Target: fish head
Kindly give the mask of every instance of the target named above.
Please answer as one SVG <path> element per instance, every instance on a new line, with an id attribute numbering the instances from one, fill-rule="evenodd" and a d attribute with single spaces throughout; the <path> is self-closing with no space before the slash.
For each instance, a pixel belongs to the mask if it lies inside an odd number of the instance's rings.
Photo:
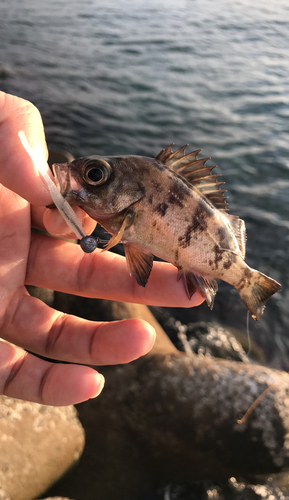
<path id="1" fill-rule="evenodd" d="M 132 160 L 131 157 L 113 157 L 92 156 L 84 158 L 80 158 L 70 162 L 59 164 L 55 164 L 52 166 L 55 177 L 56 184 L 61 193 L 71 206 L 79 206 L 95 219 L 108 217 L 119 213 L 134 204 L 145 196 L 145 187 L 142 181 L 136 160 Z"/>

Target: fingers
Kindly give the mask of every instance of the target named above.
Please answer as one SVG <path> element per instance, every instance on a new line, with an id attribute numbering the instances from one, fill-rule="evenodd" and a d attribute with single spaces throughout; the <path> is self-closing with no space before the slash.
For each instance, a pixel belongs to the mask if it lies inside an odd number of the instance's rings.
<path id="1" fill-rule="evenodd" d="M 42 404 L 59 406 L 66 405 L 75 404 L 97 396 L 101 391 L 104 384 L 104 377 L 89 367 L 83 366 L 56 364 L 45 361 L 34 356 L 11 344 L 0 342 L 0 393 L 12 397 L 31 401 Z"/>
<path id="2" fill-rule="evenodd" d="M 75 234 L 71 232 L 71 230 L 68 226 L 59 212 L 55 209 L 51 210 L 47 209 L 43 215 L 43 223 L 46 230 L 51 234 L 55 236 L 60 236 L 74 239 L 76 238 Z M 96 221 L 90 218 L 82 209 L 78 207 L 74 207 L 73 209 L 79 219 L 87 234 L 91 234 L 94 229 L 96 225 Z"/>
<path id="3" fill-rule="evenodd" d="M 153 345 L 155 338 L 155 330 L 145 321 L 134 319 L 108 323 L 94 322 L 62 313 L 51 308 L 38 299 L 24 293 L 17 299 L 12 300 L 6 313 L 5 320 L 1 328 L 1 336 L 14 344 L 46 357 L 59 360 L 92 365 L 105 365 L 127 363 L 147 353 Z"/>
<path id="4" fill-rule="evenodd" d="M 35 206 L 31 206 L 31 224 L 33 228 L 36 228 L 47 232 L 54 236 L 60 237 L 68 239 L 76 239 L 76 235 L 70 229 L 61 215 L 57 209 L 48 209 L 45 207 Z M 72 207 L 81 223 L 87 234 L 91 234 L 95 228 L 96 224 L 96 221 L 90 218 L 81 208 L 77 207 Z"/>
<path id="5" fill-rule="evenodd" d="M 34 285 L 73 294 L 89 297 L 96 297 L 127 302 L 142 303 L 158 306 L 177 307 L 190 307 L 198 305 L 203 302 L 203 298 L 196 292 L 190 300 L 188 299 L 181 281 L 177 282 L 177 269 L 168 263 L 155 262 L 151 275 L 145 288 L 138 285 L 133 277 L 129 275 L 125 258 L 109 252 L 103 252 L 96 250 L 91 254 L 84 254 L 78 245 L 35 234 L 32 238 L 26 278 L 26 284 Z"/>
<path id="6" fill-rule="evenodd" d="M 36 107 L 29 102 L 14 96 L 0 92 L 0 141 L 1 145 L 0 154 L 0 183 L 12 190 L 16 192 L 31 203 L 38 205 L 47 205 L 52 202 L 48 188 L 40 175 L 36 170 L 32 161 L 24 149 L 18 137 L 18 133 L 21 129 L 25 132 L 27 139 L 31 146 L 39 151 L 47 158 L 48 154 L 46 144 L 42 120 L 39 112 Z"/>

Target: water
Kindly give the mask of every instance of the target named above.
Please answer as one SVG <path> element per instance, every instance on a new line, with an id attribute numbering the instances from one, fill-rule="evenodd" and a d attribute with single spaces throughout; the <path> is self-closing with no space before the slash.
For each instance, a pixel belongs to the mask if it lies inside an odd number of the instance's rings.
<path id="1" fill-rule="evenodd" d="M 193 149 L 202 148 L 204 156 L 210 156 L 222 172 L 229 195 L 230 212 L 245 219 L 248 233 L 247 262 L 282 283 L 284 289 L 269 301 L 264 317 L 258 325 L 249 325 L 253 338 L 271 354 L 271 364 L 284 367 L 289 351 L 289 272 L 288 268 L 289 214 L 288 196 L 289 176 L 289 1 L 252 0 L 186 0 L 115 1 L 109 0 L 54 0 L 44 3 L 36 1 L 0 0 L 0 89 L 28 98 L 38 106 L 43 116 L 49 147 L 69 150 L 76 156 L 92 154 L 142 154 L 153 156 L 173 141 L 178 147 L 186 143 Z M 187 312 L 189 322 L 200 317 L 216 319 L 246 330 L 246 311 L 232 287 L 221 285 L 213 314 L 204 307 Z"/>

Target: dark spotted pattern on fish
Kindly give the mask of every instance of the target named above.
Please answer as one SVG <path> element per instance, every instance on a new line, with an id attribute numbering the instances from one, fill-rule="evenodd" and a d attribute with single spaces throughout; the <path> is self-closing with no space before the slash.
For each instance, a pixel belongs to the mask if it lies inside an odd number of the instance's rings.
<path id="1" fill-rule="evenodd" d="M 214 251 L 215 256 L 214 257 L 215 270 L 218 269 L 219 265 L 223 258 L 224 250 L 222 249 L 217 245 L 215 245 L 213 249 Z"/>
<path id="2" fill-rule="evenodd" d="M 191 239 L 193 235 L 197 238 L 199 232 L 200 234 L 208 228 L 206 220 L 208 216 L 207 212 L 201 204 L 199 204 L 195 212 L 192 217 L 192 221 L 187 227 L 184 235 L 179 237 L 180 244 L 183 248 L 187 248 L 191 243 Z"/>
<path id="3" fill-rule="evenodd" d="M 177 248 L 175 251 L 175 262 L 178 263 L 179 257 L 179 251 Z"/>
<path id="4" fill-rule="evenodd" d="M 210 215 L 211 217 L 211 212 L 207 210 L 206 211 L 206 206 L 203 204 L 199 204 L 197 207 L 197 208 L 194 215 L 195 219 L 199 222 L 199 224 L 202 228 L 203 229 L 197 228 L 197 230 L 206 230 L 208 227 L 207 220 L 206 220 Z"/>
<path id="5" fill-rule="evenodd" d="M 202 232 L 204 229 L 202 225 L 199 221 L 199 220 L 194 217 L 192 223 L 188 225 L 184 234 L 184 235 L 179 237 L 178 240 L 180 244 L 181 247 L 185 249 L 185 248 L 189 247 L 191 243 L 191 239 L 193 235 L 197 238 L 197 231 Z"/>
<path id="6" fill-rule="evenodd" d="M 223 263 L 223 268 L 226 270 L 230 269 L 231 266 L 236 263 L 237 259 L 237 257 L 233 252 L 228 255 L 228 259 L 227 261 Z"/>
<path id="7" fill-rule="evenodd" d="M 226 248 L 226 246 L 225 246 L 227 243 L 228 237 L 226 229 L 227 228 L 221 227 L 219 228 L 218 229 L 218 233 L 220 240 L 220 245 Z"/>
<path id="8" fill-rule="evenodd" d="M 190 194 L 190 192 L 189 188 L 185 185 L 181 185 L 177 182 L 173 182 L 170 187 L 167 199 L 168 204 L 177 205 L 181 208 L 185 207 L 184 206 L 183 199 L 184 201 L 185 196 Z"/>
<path id="9" fill-rule="evenodd" d="M 163 203 L 158 204 L 156 207 L 156 212 L 160 214 L 162 218 L 163 217 L 164 217 L 166 213 L 168 208 L 168 204 L 167 204 L 163 202 Z"/>
<path id="10" fill-rule="evenodd" d="M 161 192 L 162 190 L 161 188 L 161 184 L 153 179 L 151 181 L 153 187 L 156 193 L 157 192 Z"/>
<path id="11" fill-rule="evenodd" d="M 188 226 L 184 235 L 179 237 L 178 240 L 182 248 L 186 248 L 190 246 L 192 231 L 193 233 L 194 223 L 192 223 L 192 224 Z"/>
<path id="12" fill-rule="evenodd" d="M 233 241 L 233 235 L 229 233 L 226 227 L 220 227 L 217 232 L 218 236 L 219 244 L 220 248 L 225 250 L 231 248 Z"/>
<path id="13" fill-rule="evenodd" d="M 250 287 L 252 284 L 253 272 L 247 267 L 244 271 L 242 279 L 240 280 L 238 290 L 243 290 L 244 287 Z"/>

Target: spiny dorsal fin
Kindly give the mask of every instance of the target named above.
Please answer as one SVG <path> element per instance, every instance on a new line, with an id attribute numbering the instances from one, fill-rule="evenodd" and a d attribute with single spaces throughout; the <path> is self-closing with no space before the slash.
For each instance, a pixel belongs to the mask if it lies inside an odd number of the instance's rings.
<path id="1" fill-rule="evenodd" d="M 207 197 L 216 208 L 220 210 L 227 211 L 227 197 L 223 194 L 227 191 L 221 189 L 220 186 L 225 183 L 216 181 L 221 174 L 212 174 L 212 171 L 216 166 L 206 166 L 206 162 L 211 158 L 197 159 L 197 155 L 202 149 L 196 150 L 186 155 L 185 151 L 187 144 L 172 152 L 173 143 L 157 155 L 156 159 L 160 161 L 179 175 L 184 177 L 188 182 L 194 186 Z"/>
<path id="2" fill-rule="evenodd" d="M 245 259 L 246 253 L 246 233 L 245 222 L 237 216 L 226 214 L 233 232 L 238 242 L 238 243 L 242 257 Z"/>
<path id="3" fill-rule="evenodd" d="M 173 142 L 172 144 L 165 149 L 166 150 L 161 150 L 159 154 L 156 156 L 156 160 L 158 160 L 162 162 L 162 163 L 167 165 L 170 157 L 172 153 L 172 147 L 174 144 Z"/>
<path id="4" fill-rule="evenodd" d="M 175 144 L 173 143 L 157 155 L 156 159 L 160 161 L 171 168 L 176 171 L 182 166 L 187 165 L 185 164 L 195 161 L 197 158 L 197 154 L 202 150 L 200 149 L 185 155 L 185 150 L 188 144 L 184 145 L 174 152 L 172 152 L 172 146 Z"/>

